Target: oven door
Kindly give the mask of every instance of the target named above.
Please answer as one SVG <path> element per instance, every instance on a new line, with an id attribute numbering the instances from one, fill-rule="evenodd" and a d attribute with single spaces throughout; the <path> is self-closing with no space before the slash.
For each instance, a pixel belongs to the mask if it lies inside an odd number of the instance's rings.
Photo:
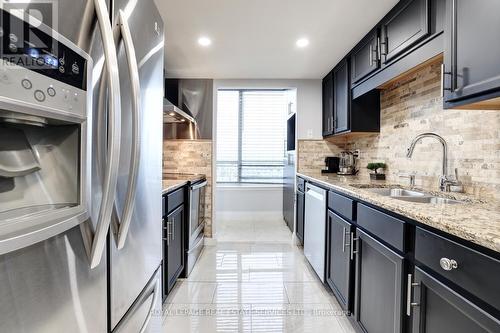
<path id="1" fill-rule="evenodd" d="M 203 233 L 205 218 L 205 196 L 207 181 L 205 181 L 192 185 L 190 191 L 190 202 L 189 231 L 189 250 L 196 244 L 196 240 L 199 234 Z"/>

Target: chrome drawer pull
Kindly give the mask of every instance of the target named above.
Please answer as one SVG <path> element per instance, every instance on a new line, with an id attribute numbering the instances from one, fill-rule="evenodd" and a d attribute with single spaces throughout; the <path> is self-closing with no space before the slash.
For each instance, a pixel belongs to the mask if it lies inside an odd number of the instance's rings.
<path id="1" fill-rule="evenodd" d="M 412 282 L 412 274 L 408 274 L 407 279 L 408 277 L 407 284 L 407 308 L 406 312 L 407 316 L 411 316 L 411 308 L 419 306 L 420 304 L 416 302 L 412 302 L 412 291 L 413 287 L 416 287 L 421 285 L 417 282 Z"/>
<path id="2" fill-rule="evenodd" d="M 446 271 L 450 271 L 458 268 L 458 263 L 454 259 L 442 258 L 440 260 L 440 265 L 442 269 Z"/>

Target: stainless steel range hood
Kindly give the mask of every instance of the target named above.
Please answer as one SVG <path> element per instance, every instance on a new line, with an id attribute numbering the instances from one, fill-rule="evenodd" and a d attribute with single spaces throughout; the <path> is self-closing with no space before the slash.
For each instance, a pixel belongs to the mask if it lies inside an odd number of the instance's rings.
<path id="1" fill-rule="evenodd" d="M 166 99 L 164 99 L 163 112 L 164 110 L 163 117 L 164 129 L 163 133 L 164 139 L 181 139 L 196 140 L 199 136 L 199 132 L 197 124 L 195 118 L 187 112 L 183 111 Z"/>
<path id="2" fill-rule="evenodd" d="M 165 78 L 164 119 L 164 139 L 212 139 L 213 97 L 213 80 L 209 79 L 183 79 Z"/>

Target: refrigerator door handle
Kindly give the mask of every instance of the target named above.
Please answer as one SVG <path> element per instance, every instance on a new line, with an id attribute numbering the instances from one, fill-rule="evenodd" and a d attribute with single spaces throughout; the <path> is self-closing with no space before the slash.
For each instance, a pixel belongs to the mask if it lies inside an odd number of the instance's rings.
<path id="1" fill-rule="evenodd" d="M 105 69 L 103 72 L 103 81 L 105 77 L 110 92 L 108 116 L 108 122 L 106 167 L 102 175 L 103 183 L 103 188 L 101 201 L 96 228 L 94 231 L 90 220 L 80 225 L 85 247 L 90 263 L 90 268 L 94 268 L 99 265 L 106 243 L 107 234 L 110 224 L 113 205 L 115 200 L 119 161 L 121 128 L 121 103 L 119 73 L 117 55 L 108 11 L 106 5 L 105 0 L 94 0 L 94 4 L 98 22 L 101 32 L 105 57 Z"/>
<path id="2" fill-rule="evenodd" d="M 121 249 L 124 247 L 131 221 L 134 207 L 137 188 L 138 173 L 141 153 L 140 148 L 141 127 L 140 124 L 140 109 L 141 103 L 140 98 L 141 88 L 135 48 L 126 15 L 121 9 L 119 12 L 119 31 L 117 26 L 115 32 L 115 40 L 117 44 L 121 35 L 125 49 L 130 77 L 132 96 L 132 135 L 131 158 L 128 181 L 128 189 L 121 218 L 118 214 L 116 204 L 114 206 L 113 231 L 117 248 Z"/>
<path id="3" fill-rule="evenodd" d="M 147 315 L 138 333 L 142 333 L 146 332 L 150 321 L 155 310 L 154 308 L 158 301 L 161 290 L 160 280 L 159 273 L 159 268 L 153 276 L 141 293 L 117 325 L 113 331 L 113 333 L 120 333 L 129 321 L 134 315 L 142 306 L 147 299 L 153 295 L 153 298 L 149 307 Z"/>

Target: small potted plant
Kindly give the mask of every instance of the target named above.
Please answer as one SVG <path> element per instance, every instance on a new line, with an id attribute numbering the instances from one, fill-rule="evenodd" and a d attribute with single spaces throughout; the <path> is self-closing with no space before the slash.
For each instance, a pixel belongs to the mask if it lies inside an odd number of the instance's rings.
<path id="1" fill-rule="evenodd" d="M 379 170 L 383 170 L 386 168 L 386 164 L 385 163 L 377 162 L 371 162 L 373 163 L 368 163 L 367 168 L 368 169 L 372 171 L 372 173 L 370 173 L 370 179 L 373 180 L 386 180 L 385 175 L 383 172 L 379 173 Z"/>

